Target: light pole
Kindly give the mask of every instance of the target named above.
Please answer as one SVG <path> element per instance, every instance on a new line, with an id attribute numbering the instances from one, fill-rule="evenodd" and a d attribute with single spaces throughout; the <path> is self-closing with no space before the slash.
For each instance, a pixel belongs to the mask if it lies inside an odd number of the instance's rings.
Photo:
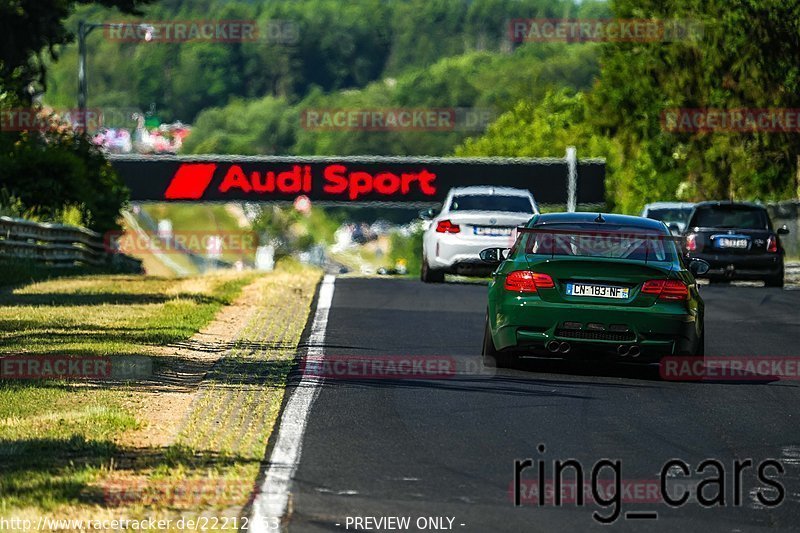
<path id="1" fill-rule="evenodd" d="M 81 116 L 81 120 L 85 120 L 88 96 L 87 80 L 86 73 L 86 39 L 91 32 L 98 28 L 119 28 L 124 25 L 121 23 L 92 23 L 80 20 L 78 27 L 79 63 L 78 68 L 78 105 Z M 149 41 L 152 35 L 152 26 L 147 24 L 139 24 L 137 28 L 144 28 L 147 32 L 144 40 Z"/>
<path id="2" fill-rule="evenodd" d="M 114 24 L 91 23 L 81 20 L 78 26 L 78 40 L 79 54 L 78 77 L 78 104 L 80 116 L 85 117 L 87 105 L 87 90 L 86 67 L 86 39 L 93 30 L 99 27 L 110 27 Z"/>

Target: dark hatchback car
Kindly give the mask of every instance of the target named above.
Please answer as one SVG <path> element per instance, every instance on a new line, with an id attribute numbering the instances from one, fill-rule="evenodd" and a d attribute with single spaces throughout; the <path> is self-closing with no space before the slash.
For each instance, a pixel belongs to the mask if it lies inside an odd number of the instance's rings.
<path id="1" fill-rule="evenodd" d="M 703 276 L 714 282 L 735 280 L 763 280 L 768 287 L 782 287 L 784 283 L 784 252 L 779 236 L 788 233 L 786 226 L 774 230 L 766 208 L 756 204 L 712 201 L 697 204 L 691 214 L 684 234 L 684 252 L 686 260 L 701 259 L 709 263 L 711 269 Z"/>

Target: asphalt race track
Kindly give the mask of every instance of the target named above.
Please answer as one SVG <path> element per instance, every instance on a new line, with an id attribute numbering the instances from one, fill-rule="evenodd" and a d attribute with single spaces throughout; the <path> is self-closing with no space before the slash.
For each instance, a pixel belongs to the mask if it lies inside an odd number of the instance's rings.
<path id="1" fill-rule="evenodd" d="M 532 360 L 518 368 L 499 370 L 496 376 L 430 380 L 389 380 L 327 379 L 309 413 L 300 463 L 292 486 L 289 531 L 354 531 L 353 517 L 410 517 L 413 532 L 419 517 L 450 517 L 453 531 L 582 531 L 595 529 L 677 531 L 797 531 L 800 527 L 800 392 L 797 381 L 679 382 L 661 380 L 658 367 Z M 480 352 L 484 320 L 486 285 L 466 283 L 427 285 L 412 280 L 339 278 L 336 283 L 327 329 L 325 355 L 428 355 L 477 356 Z M 800 356 L 800 291 L 731 286 L 705 286 L 707 355 Z M 602 459 L 620 460 L 619 477 L 631 490 L 618 506 L 569 503 L 513 506 L 514 460 L 545 461 L 546 484 L 553 479 L 553 460 L 578 459 L 588 482 L 593 464 Z M 715 468 L 694 472 L 705 459 L 719 460 L 723 468 L 724 504 L 705 508 L 694 498 L 676 509 L 637 490 L 658 484 L 662 467 L 671 459 L 682 459 L 691 470 L 688 476 L 671 469 L 678 490 L 719 474 Z M 784 471 L 764 470 L 783 487 L 782 504 L 770 508 L 755 497 L 758 490 L 771 502 L 779 498 L 779 491 L 757 479 L 757 466 L 768 459 L 778 460 Z M 620 515 L 611 526 L 600 526 L 592 514 L 610 515 L 616 506 Z M 735 483 L 734 460 L 753 460 Z M 531 467 L 522 477 L 535 481 L 538 471 Z M 707 498 L 720 492 L 711 486 Z"/>

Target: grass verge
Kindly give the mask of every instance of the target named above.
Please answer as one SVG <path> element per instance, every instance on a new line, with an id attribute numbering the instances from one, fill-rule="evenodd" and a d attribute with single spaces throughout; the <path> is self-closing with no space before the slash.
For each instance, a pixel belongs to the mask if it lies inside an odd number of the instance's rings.
<path id="1" fill-rule="evenodd" d="M 284 262 L 274 273 L 260 276 L 231 273 L 179 279 L 124 276 L 80 276 L 29 284 L 0 294 L 0 350 L 3 354 L 112 356 L 127 355 L 149 356 L 157 362 L 155 379 L 145 382 L 99 382 L 0 380 L 0 519 L 100 519 L 117 518 L 176 517 L 209 511 L 237 515 L 251 494 L 283 396 L 285 383 L 320 275 L 319 271 Z M 178 379 L 186 350 L 212 356 L 203 381 L 193 384 Z M 217 329 L 214 345 L 197 332 Z M 156 435 L 156 444 L 144 437 Z"/>

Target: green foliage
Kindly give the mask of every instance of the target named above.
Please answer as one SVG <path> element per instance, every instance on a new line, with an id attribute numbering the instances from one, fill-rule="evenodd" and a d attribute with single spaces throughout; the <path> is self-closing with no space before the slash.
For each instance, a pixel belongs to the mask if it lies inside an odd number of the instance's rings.
<path id="1" fill-rule="evenodd" d="M 303 214 L 291 207 L 281 207 L 277 205 L 265 205 L 253 224 L 253 230 L 260 235 L 261 243 L 271 242 L 276 248 L 276 256 L 280 257 L 289 255 L 298 251 L 304 251 L 316 244 L 331 244 L 334 239 L 334 233 L 342 222 L 343 216 L 318 207 L 312 207 L 309 213 Z"/>
<path id="2" fill-rule="evenodd" d="M 663 111 L 678 108 L 800 108 L 800 3 L 775 0 L 615 0 L 611 2 L 559 0 L 360 0 L 344 3 L 332 0 L 254 2 L 243 0 L 163 0 L 147 8 L 144 20 L 255 19 L 265 37 L 272 24 L 289 23 L 296 31 L 297 41 L 234 43 L 118 43 L 94 34 L 89 42 L 90 105 L 149 108 L 154 103 L 162 119 L 195 122 L 196 129 L 185 145 L 186 153 L 447 155 L 454 152 L 460 155 L 562 156 L 567 145 L 577 145 L 580 155 L 608 158 L 608 207 L 635 213 L 647 201 L 672 199 L 741 198 L 772 200 L 794 196 L 800 141 L 795 133 L 672 133 L 661 124 Z M 690 19 L 703 23 L 703 38 L 671 42 L 551 43 L 510 43 L 507 37 L 508 19 L 529 17 L 604 18 Z M 384 109 L 399 107 L 449 107 L 494 109 L 502 116 L 488 131 L 324 131 L 304 129 L 299 120 L 306 109 Z M 64 59 L 52 66 L 47 101 L 55 105 L 74 106 L 76 54 L 73 46 L 57 47 Z M 80 20 L 119 20 L 118 13 L 87 4 L 67 20 L 71 29 Z M 5 39 L 27 25 L 21 24 L 1 37 L 4 66 L 21 63 Z M 35 6 L 28 0 L 21 3 L 34 14 L 40 5 L 58 4 L 65 15 L 73 2 L 48 0 Z M 48 34 L 47 43 L 65 42 L 64 34 Z M 43 14 L 46 28 L 55 20 Z"/>
<path id="3" fill-rule="evenodd" d="M 56 57 L 56 47 L 70 42 L 73 37 L 62 23 L 76 3 L 87 4 L 93 0 L 2 0 L 0 4 L 0 96 L 5 90 L 21 98 L 30 97 L 26 90 L 31 83 L 44 84 L 45 70 L 44 66 L 47 59 Z M 128 13 L 136 13 L 138 6 L 152 0 L 94 0 L 95 3 L 108 7 L 113 7 Z"/>
<path id="4" fill-rule="evenodd" d="M 566 145 L 576 145 L 580 157 L 600 156 L 607 158 L 609 206 L 633 214 L 649 201 L 677 199 L 693 201 L 717 198 L 774 200 L 793 196 L 800 141 L 795 133 L 672 133 L 662 126 L 662 113 L 668 109 L 687 108 L 735 109 L 740 108 L 799 108 L 800 97 L 800 3 L 749 0 L 715 1 L 687 0 L 657 1 L 617 0 L 611 5 L 618 18 L 692 19 L 705 25 L 702 39 L 646 43 L 616 42 L 602 44 L 600 76 L 591 90 L 572 96 L 567 92 L 555 92 L 540 101 L 526 97 L 497 121 L 481 139 L 468 140 L 456 150 L 456 155 L 563 156 Z"/>
<path id="5" fill-rule="evenodd" d="M 564 157 L 567 146 L 575 146 L 580 156 L 604 157 L 607 161 L 607 197 L 611 206 L 626 212 L 636 211 L 641 200 L 641 191 L 633 191 L 619 184 L 635 180 L 637 173 L 630 168 L 631 162 L 626 159 L 621 143 L 615 139 L 594 133 L 590 121 L 591 111 L 587 106 L 585 95 L 563 90 L 546 94 L 538 105 L 524 99 L 493 123 L 483 137 L 468 140 L 456 149 L 455 155 L 462 156 L 551 157 Z M 654 196 L 660 192 L 653 191 Z"/>
<path id="6" fill-rule="evenodd" d="M 206 20 L 255 20 L 259 28 L 259 41 L 236 43 L 198 42 L 162 43 L 122 43 L 106 38 L 99 29 L 87 40 L 90 105 L 147 109 L 154 104 L 162 118 L 193 123 L 197 115 L 206 108 L 223 108 L 231 99 L 275 97 L 294 103 L 314 92 L 315 87 L 327 92 L 363 87 L 374 81 L 430 66 L 444 58 L 479 51 L 508 53 L 512 47 L 507 38 L 508 19 L 535 16 L 567 16 L 596 11 L 604 2 L 575 2 L 571 0 L 359 0 L 344 2 L 337 0 L 278 0 L 262 3 L 249 0 L 207 0 L 192 2 L 162 0 L 148 7 L 140 18 L 120 17 L 118 13 L 87 5 L 67 19 L 67 27 L 76 29 L 79 20 L 101 21 Z M 46 100 L 53 105 L 74 106 L 77 82 L 75 46 L 61 47 L 62 60 L 52 64 Z"/>
<path id="7" fill-rule="evenodd" d="M 522 98 L 541 99 L 551 87 L 589 88 L 592 80 L 599 72 L 596 47 L 592 45 L 575 46 L 549 44 L 541 47 L 526 45 L 511 54 L 477 52 L 441 60 L 427 68 L 412 70 L 401 76 L 371 83 L 364 88 L 325 94 L 318 88 L 292 107 L 285 99 L 266 97 L 260 100 L 237 100 L 222 108 L 212 108 L 199 114 L 193 133 L 184 146 L 185 153 L 210 153 L 352 155 L 369 154 L 398 155 L 447 155 L 459 143 L 471 135 L 480 134 L 480 129 L 456 128 L 450 131 L 410 131 L 322 130 L 306 128 L 300 121 L 305 110 L 360 110 L 406 108 L 419 109 L 456 108 L 473 110 L 476 117 L 485 110 L 491 116 Z M 498 76 L 512 81 L 498 85 Z"/>
<path id="8" fill-rule="evenodd" d="M 100 232 L 116 228 L 120 209 L 127 200 L 128 192 L 101 151 L 91 143 L 87 137 L 73 132 L 64 126 L 43 132 L 0 133 L 0 190 L 4 191 L 1 196 L 10 200 L 4 203 L 19 214 L 37 220 L 71 223 L 78 222 Z"/>
<path id="9" fill-rule="evenodd" d="M 186 139 L 183 150 L 188 153 L 278 154 L 286 152 L 287 148 L 294 144 L 299 121 L 296 110 L 289 107 L 284 99 L 269 96 L 258 100 L 236 100 L 223 108 L 210 108 L 201 113 L 193 127 L 193 133 Z"/>
<path id="10" fill-rule="evenodd" d="M 390 267 L 393 267 L 398 261 L 402 260 L 406 262 L 407 273 L 415 277 L 419 276 L 421 269 L 421 255 L 423 236 L 423 232 L 421 226 L 407 236 L 397 232 L 393 232 L 390 237 L 390 250 L 388 255 Z"/>
<path id="11" fill-rule="evenodd" d="M 677 108 L 797 108 L 800 100 L 800 4 L 793 2 L 742 0 L 723 1 L 673 0 L 669 2 L 618 0 L 612 6 L 620 18 L 641 17 L 696 19 L 704 23 L 703 39 L 663 44 L 610 43 L 604 47 L 602 75 L 590 98 L 597 130 L 625 142 L 628 155 L 646 163 L 640 185 L 645 190 L 667 181 L 672 192 L 663 199 L 677 197 L 690 200 L 710 198 L 752 198 L 771 200 L 791 196 L 800 143 L 796 133 L 673 133 L 664 131 L 661 122 L 662 111 Z"/>

